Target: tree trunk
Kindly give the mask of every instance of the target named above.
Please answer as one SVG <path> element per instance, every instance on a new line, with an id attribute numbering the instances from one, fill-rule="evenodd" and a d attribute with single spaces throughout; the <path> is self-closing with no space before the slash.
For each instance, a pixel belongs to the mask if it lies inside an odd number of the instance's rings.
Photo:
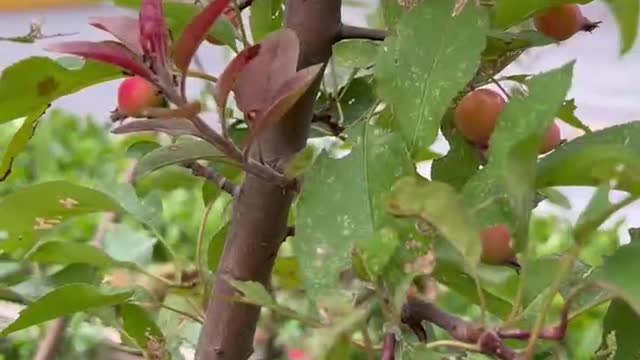
<path id="1" fill-rule="evenodd" d="M 207 310 L 205 322 L 200 337 L 196 356 L 196 360 L 246 360 L 253 351 L 253 338 L 260 311 L 259 307 L 227 301 L 228 297 L 235 294 L 235 290 L 225 281 L 225 277 L 246 281 L 257 281 L 268 287 L 274 262 L 280 246 L 286 235 L 288 214 L 295 194 L 293 190 L 286 190 L 248 174 L 234 203 L 230 230 Z M 300 40 L 301 50 L 298 67 L 302 68 L 315 64 L 327 62 L 331 55 L 331 48 L 338 36 L 341 26 L 341 0 L 288 0 L 286 6 L 286 26 L 296 32 Z M 280 123 L 264 134 L 256 148 L 260 148 L 265 163 L 273 165 L 281 171 L 295 153 L 303 149 L 306 144 L 313 112 L 313 107 L 321 80 L 321 75 Z"/>

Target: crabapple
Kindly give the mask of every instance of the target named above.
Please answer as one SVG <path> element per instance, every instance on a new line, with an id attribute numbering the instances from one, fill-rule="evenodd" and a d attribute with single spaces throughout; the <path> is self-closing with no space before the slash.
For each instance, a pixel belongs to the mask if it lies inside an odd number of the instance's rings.
<path id="1" fill-rule="evenodd" d="M 137 116 L 144 108 L 158 106 L 162 104 L 163 99 L 157 87 L 147 80 L 138 76 L 134 76 L 126 79 L 120 84 L 118 91 L 118 110 L 122 115 L 131 116 Z"/>
<path id="2" fill-rule="evenodd" d="M 482 253 L 481 258 L 482 262 L 492 265 L 503 265 L 507 263 L 514 257 L 515 253 L 512 247 L 511 240 L 511 236 L 509 228 L 505 225 L 500 224 L 483 230 L 481 233 L 482 243 Z"/>
<path id="3" fill-rule="evenodd" d="M 457 128 L 465 138 L 474 143 L 481 146 L 487 145 L 494 130 L 499 117 L 506 103 L 500 94 L 490 89 L 477 89 L 464 96 L 457 106 L 454 115 L 454 121 Z"/>
<path id="4" fill-rule="evenodd" d="M 557 123 L 553 122 L 548 128 L 543 141 L 539 149 L 539 154 L 544 154 L 558 147 L 562 141 L 562 138 L 560 128 Z"/>
<path id="5" fill-rule="evenodd" d="M 593 22 L 583 16 L 582 12 L 579 6 L 575 4 L 565 4 L 550 8 L 534 18 L 534 25 L 537 30 L 543 34 L 557 41 L 563 41 L 568 39 L 580 31 L 585 31 L 590 32 L 598 27 L 599 22 Z"/>

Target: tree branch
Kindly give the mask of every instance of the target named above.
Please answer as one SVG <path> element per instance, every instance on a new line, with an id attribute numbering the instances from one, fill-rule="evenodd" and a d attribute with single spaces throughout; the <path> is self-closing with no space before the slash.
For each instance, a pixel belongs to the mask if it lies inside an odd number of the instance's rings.
<path id="1" fill-rule="evenodd" d="M 402 321 L 406 324 L 415 332 L 420 329 L 419 333 L 416 333 L 420 338 L 424 330 L 422 322 L 427 321 L 432 323 L 446 331 L 455 339 L 465 343 L 477 345 L 480 352 L 488 355 L 492 355 L 503 360 L 514 360 L 518 358 L 518 354 L 512 349 L 506 346 L 500 337 L 495 331 L 484 329 L 441 310 L 431 303 L 427 303 L 413 298 L 408 298 L 402 310 Z"/>
<path id="2" fill-rule="evenodd" d="M 193 175 L 204 178 L 218 185 L 221 189 L 229 194 L 233 197 L 236 197 L 239 191 L 239 187 L 235 184 L 214 170 L 207 167 L 199 163 L 194 161 L 183 166 L 191 170 Z"/>
<path id="3" fill-rule="evenodd" d="M 269 287 L 272 268 L 280 246 L 287 233 L 289 211 L 296 192 L 292 189 L 280 186 L 249 171 L 234 203 L 231 224 L 220 264 L 207 308 L 205 323 L 201 332 L 196 356 L 196 360 L 245 360 L 252 354 L 252 341 L 260 311 L 258 306 L 227 301 L 238 293 L 225 279 L 229 277 L 243 281 L 257 281 Z M 341 0 L 287 0 L 286 27 L 295 31 L 300 41 L 299 69 L 320 63 L 326 64 L 331 55 L 332 46 L 339 33 L 341 24 Z M 260 138 L 258 146 L 254 146 L 251 157 L 255 159 L 259 148 L 264 163 L 272 165 L 277 171 L 282 171 L 293 157 L 305 147 L 309 133 L 314 103 L 322 77 L 320 75 L 282 120 L 266 131 Z"/>
<path id="4" fill-rule="evenodd" d="M 365 39 L 377 41 L 383 41 L 388 35 L 388 31 L 384 30 L 376 29 L 354 26 L 343 24 L 341 28 L 336 42 L 343 40 L 352 39 Z"/>
<path id="5" fill-rule="evenodd" d="M 64 338 L 67 321 L 65 317 L 55 319 L 48 329 L 47 333 L 40 343 L 36 354 L 33 360 L 54 360 L 57 351 Z"/>
<path id="6" fill-rule="evenodd" d="M 382 355 L 381 359 L 384 360 L 393 360 L 395 359 L 395 355 L 396 343 L 397 341 L 394 333 L 390 332 L 388 332 L 385 336 L 383 344 Z"/>

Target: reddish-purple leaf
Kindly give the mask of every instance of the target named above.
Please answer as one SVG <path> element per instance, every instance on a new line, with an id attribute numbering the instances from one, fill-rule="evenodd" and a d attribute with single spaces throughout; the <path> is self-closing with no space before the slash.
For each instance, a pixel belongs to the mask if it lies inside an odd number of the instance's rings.
<path id="1" fill-rule="evenodd" d="M 195 126 L 189 120 L 178 118 L 163 118 L 161 119 L 154 119 L 136 120 L 126 123 L 111 130 L 112 133 L 117 134 L 124 134 L 140 132 L 155 131 L 167 134 L 173 136 L 178 136 L 189 135 L 202 138 L 202 136 Z"/>
<path id="2" fill-rule="evenodd" d="M 259 53 L 261 45 L 260 44 L 256 44 L 241 51 L 227 66 L 218 79 L 216 86 L 216 90 L 215 97 L 218 105 L 221 109 L 225 109 L 230 92 L 243 70 Z"/>
<path id="3" fill-rule="evenodd" d="M 151 59 L 158 60 L 164 63 L 168 57 L 170 45 L 169 31 L 166 23 L 162 6 L 162 0 L 143 0 L 140 10 L 139 17 L 139 37 L 141 46 L 144 53 Z"/>
<path id="4" fill-rule="evenodd" d="M 216 20 L 228 7 L 230 0 L 213 0 L 187 25 L 180 38 L 177 42 L 174 49 L 174 61 L 178 69 L 184 73 L 190 64 L 192 59 L 201 43 L 203 42 L 210 28 Z"/>
<path id="5" fill-rule="evenodd" d="M 293 30 L 284 29 L 267 36 L 261 43 L 260 53 L 244 68 L 233 89 L 238 107 L 242 112 L 247 113 L 263 110 L 272 104 L 276 92 L 282 85 L 286 81 L 295 75 L 297 67 L 299 52 L 299 39 Z"/>
<path id="6" fill-rule="evenodd" d="M 96 17 L 92 18 L 89 24 L 97 28 L 110 33 L 124 45 L 138 55 L 142 55 L 143 51 L 140 43 L 139 32 L 139 21 L 135 18 L 127 16 L 110 16 L 108 17 Z"/>
<path id="7" fill-rule="evenodd" d="M 306 68 L 298 72 L 292 77 L 285 81 L 279 89 L 275 92 L 274 100 L 266 110 L 262 112 L 257 112 L 254 120 L 251 124 L 251 133 L 246 144 L 247 148 L 255 141 L 257 137 L 280 120 L 295 104 L 306 91 L 316 78 L 324 64 L 317 64 Z"/>
<path id="8" fill-rule="evenodd" d="M 70 54 L 97 61 L 114 65 L 126 70 L 133 74 L 141 76 L 150 80 L 152 79 L 152 73 L 143 63 L 140 57 L 118 42 L 112 41 L 95 42 L 85 41 L 71 41 L 52 44 L 46 47 L 46 50 L 56 52 Z"/>

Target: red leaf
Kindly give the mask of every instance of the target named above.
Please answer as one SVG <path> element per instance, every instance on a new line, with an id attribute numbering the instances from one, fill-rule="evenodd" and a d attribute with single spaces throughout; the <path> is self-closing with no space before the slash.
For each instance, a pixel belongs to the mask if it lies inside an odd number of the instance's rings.
<path id="1" fill-rule="evenodd" d="M 299 52 L 299 40 L 294 31 L 288 28 L 268 35 L 261 43 L 261 48 L 259 54 L 244 68 L 233 89 L 238 107 L 242 112 L 247 113 L 255 111 L 261 111 L 272 104 L 276 92 L 282 85 L 286 81 L 295 75 L 297 67 Z"/>
<path id="2" fill-rule="evenodd" d="M 152 73 L 143 63 L 141 58 L 118 42 L 112 41 L 95 42 L 85 41 L 68 41 L 49 45 L 45 49 L 49 51 L 70 54 L 97 61 L 114 65 L 126 70 L 133 74 L 141 76 L 152 81 Z"/>
<path id="3" fill-rule="evenodd" d="M 324 64 L 317 64 L 306 68 L 298 72 L 292 77 L 285 81 L 282 85 L 276 92 L 272 104 L 263 112 L 258 112 L 254 120 L 251 125 L 251 133 L 247 142 L 246 146 L 250 147 L 257 137 L 270 127 L 280 120 L 295 104 L 306 91 L 316 78 Z"/>
<path id="4" fill-rule="evenodd" d="M 142 49 L 145 55 L 152 59 L 159 60 L 164 63 L 168 57 L 170 45 L 170 40 L 168 28 L 166 24 L 162 4 L 162 0 L 143 0 L 140 10 L 139 17 L 139 38 Z"/>
<path id="5" fill-rule="evenodd" d="M 261 45 L 260 44 L 256 44 L 241 51 L 227 66 L 219 78 L 216 85 L 216 92 L 215 97 L 218 105 L 221 109 L 225 108 L 231 90 L 235 84 L 243 70 L 259 53 Z"/>
<path id="6" fill-rule="evenodd" d="M 98 17 L 92 18 L 89 24 L 97 28 L 110 33 L 124 45 L 135 53 L 139 55 L 143 54 L 139 36 L 139 21 L 135 18 L 127 16 L 111 16 L 107 17 Z"/>
<path id="7" fill-rule="evenodd" d="M 187 69 L 198 48 L 205 38 L 209 29 L 220 15 L 225 11 L 231 0 L 214 0 L 207 5 L 187 26 L 183 32 L 174 49 L 174 61 L 179 70 L 184 73 Z"/>

